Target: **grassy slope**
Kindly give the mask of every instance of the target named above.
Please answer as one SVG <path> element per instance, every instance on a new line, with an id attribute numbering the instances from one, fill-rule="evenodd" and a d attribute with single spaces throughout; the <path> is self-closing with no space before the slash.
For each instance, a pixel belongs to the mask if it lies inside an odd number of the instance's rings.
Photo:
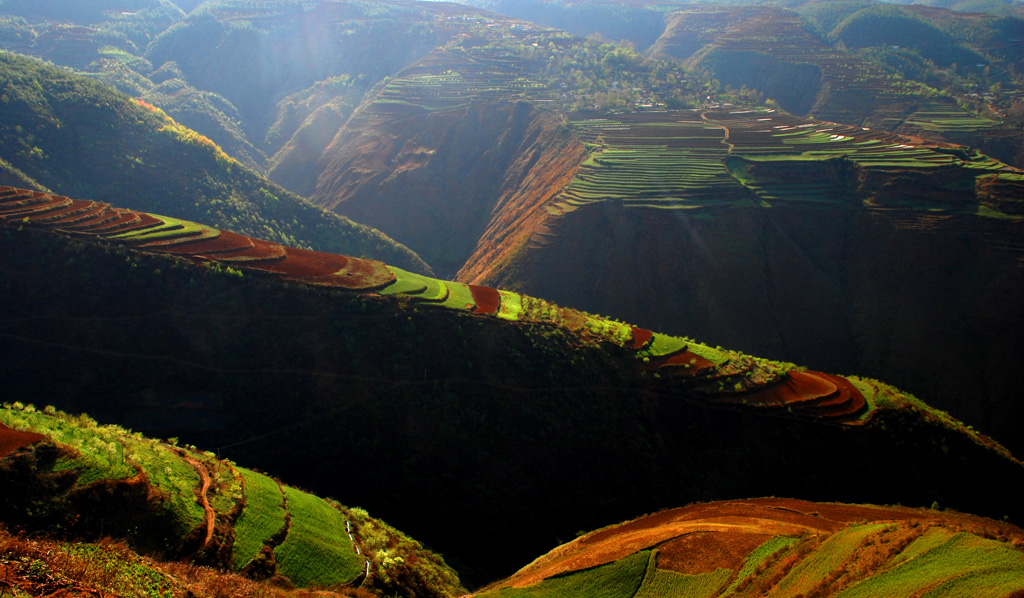
<path id="1" fill-rule="evenodd" d="M 110 88 L 28 58 L 4 52 L 0 56 L 0 84 L 6 89 L 0 98 L 0 156 L 29 177 L 57 192 L 200 221 L 227 229 L 304 247 L 376 257 L 426 273 L 430 269 L 413 253 L 377 231 L 320 210 L 242 166 L 222 152 L 214 143 Z"/>
<path id="2" fill-rule="evenodd" d="M 128 530 L 124 537 L 136 547 L 153 547 L 157 543 L 145 535 L 157 531 L 154 525 L 133 529 L 121 521 L 140 505 L 125 501 L 115 482 L 126 482 L 141 470 L 150 489 L 145 521 L 158 519 L 165 522 L 158 530 L 171 535 L 162 541 L 168 549 L 163 555 L 172 557 L 186 541 L 193 529 L 203 524 L 203 511 L 197 499 L 200 476 L 183 456 L 206 462 L 209 470 L 215 463 L 232 470 L 234 465 L 188 448 L 176 448 L 113 425 L 101 426 L 87 416 L 73 416 L 47 408 L 44 414 L 31 405 L 5 403 L 0 412 L 0 421 L 15 429 L 43 433 L 61 456 L 47 465 L 44 451 L 0 459 L 0 476 L 9 478 L 15 462 L 30 465 L 37 479 L 44 480 L 62 472 L 73 474 L 71 488 L 52 487 L 34 495 L 30 489 L 7 493 L 4 523 L 32 530 L 56 523 L 49 509 L 55 506 L 66 511 L 58 515 L 71 536 L 93 537 L 101 530 L 116 536 L 122 527 Z M 288 529 L 276 551 L 278 572 L 299 586 L 337 586 L 353 580 L 363 571 L 368 556 L 374 569 L 380 572 L 385 565 L 380 537 L 368 537 L 363 554 L 357 553 L 345 522 L 375 528 L 390 550 L 384 556 L 422 563 L 424 569 L 407 575 L 405 589 L 440 596 L 458 592 L 458 580 L 443 562 L 383 523 L 369 518 L 361 509 L 352 510 L 290 487 L 283 487 L 287 497 Z M 241 470 L 245 490 L 242 514 L 228 517 L 235 542 L 226 544 L 234 569 L 241 569 L 285 524 L 285 512 L 277 482 L 250 470 Z M 87 508 L 88 503 L 68 498 L 93 493 L 113 506 L 98 531 L 78 522 L 91 514 L 74 507 Z M 367 588 L 403 586 L 371 579 L 365 582 Z M 106 483 L 111 490 L 105 495 L 98 485 Z"/>
<path id="3" fill-rule="evenodd" d="M 588 582 L 614 574 L 615 587 L 631 587 L 643 580 L 638 596 L 699 596 L 703 598 L 753 596 L 776 598 L 799 596 L 918 596 L 926 589 L 929 596 L 1008 595 L 1024 590 L 1024 530 L 994 521 L 932 510 L 811 503 L 780 498 L 693 505 L 595 531 L 550 552 L 508 579 L 495 584 L 479 596 L 589 596 Z M 700 548 L 672 558 L 672 567 L 691 567 L 703 573 L 683 573 L 665 568 L 657 547 L 669 547 L 674 540 L 704 533 Z M 740 535 L 773 536 L 758 547 L 737 550 Z M 635 565 L 651 560 L 645 571 Z"/>

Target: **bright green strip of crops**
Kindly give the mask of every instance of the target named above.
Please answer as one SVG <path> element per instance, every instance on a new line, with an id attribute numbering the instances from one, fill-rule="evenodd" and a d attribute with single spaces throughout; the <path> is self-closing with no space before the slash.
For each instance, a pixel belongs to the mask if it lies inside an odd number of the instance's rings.
<path id="1" fill-rule="evenodd" d="M 200 224 L 192 222 L 163 216 L 151 215 L 163 221 L 165 223 L 155 227 L 146 229 L 129 231 L 124 233 L 112 235 L 108 238 L 115 239 L 138 241 L 146 241 L 181 236 L 189 234 L 200 233 L 204 230 L 204 226 Z"/>
<path id="2" fill-rule="evenodd" d="M 833 534 L 795 566 L 777 585 L 776 592 L 779 596 L 791 596 L 808 592 L 829 574 L 842 568 L 858 548 L 864 543 L 867 538 L 891 525 L 884 523 L 854 525 Z"/>
<path id="3" fill-rule="evenodd" d="M 203 523 L 204 513 L 202 506 L 196 501 L 195 491 L 201 484 L 200 476 L 189 463 L 154 439 L 130 439 L 128 445 L 130 450 L 129 459 L 139 465 L 144 470 L 153 486 L 166 493 L 167 497 L 160 505 L 163 509 L 173 514 L 177 528 L 177 532 L 182 539 L 196 527 Z"/>
<path id="4" fill-rule="evenodd" d="M 269 477 L 239 467 L 244 482 L 246 505 L 234 526 L 235 536 L 232 557 L 232 569 L 239 570 L 246 566 L 260 551 L 265 541 L 281 530 L 285 524 L 284 498 L 279 485 Z"/>
<path id="5" fill-rule="evenodd" d="M 344 583 L 353 579 L 363 570 L 364 562 L 355 552 L 346 530 L 344 516 L 322 499 L 286 486 L 285 491 L 291 516 L 291 524 L 285 541 L 274 550 L 278 571 L 299 586 L 321 585 L 332 586 Z"/>
<path id="6" fill-rule="evenodd" d="M 417 274 L 409 272 L 393 266 L 386 266 L 395 274 L 396 280 L 392 284 L 376 292 L 382 295 L 387 295 L 404 294 L 417 295 L 421 294 L 427 290 L 429 286 L 429 282 L 437 282 Z"/>
<path id="7" fill-rule="evenodd" d="M 744 564 L 734 580 L 722 595 L 727 595 L 733 591 L 745 579 L 756 573 L 757 569 L 772 559 L 780 552 L 790 547 L 798 541 L 797 537 L 777 536 L 768 540 L 748 555 Z"/>
<path id="8" fill-rule="evenodd" d="M 448 288 L 448 295 L 441 305 L 449 308 L 463 310 L 474 307 L 475 303 L 468 285 L 462 283 L 452 282 L 443 282 Z"/>
<path id="9" fill-rule="evenodd" d="M 643 579 L 651 551 L 643 551 L 609 564 L 559 577 L 549 578 L 536 585 L 524 588 L 507 588 L 482 594 L 480 598 L 632 598 L 639 588 Z"/>
<path id="10" fill-rule="evenodd" d="M 711 598 L 718 595 L 719 590 L 725 585 L 732 573 L 729 569 L 719 568 L 712 572 L 701 574 L 683 574 L 672 571 L 654 569 L 645 579 L 642 586 L 636 594 L 636 598 L 666 598 L 683 596 L 687 598 Z"/>
<path id="11" fill-rule="evenodd" d="M 520 320 L 523 310 L 522 300 L 520 294 L 499 290 L 500 300 L 500 305 L 497 313 L 497 317 L 505 320 L 516 321 Z"/>
<path id="12" fill-rule="evenodd" d="M 647 349 L 640 352 L 641 356 L 654 357 L 668 355 L 682 350 L 686 348 L 688 344 L 686 340 L 681 338 L 654 332 L 652 340 Z"/>
<path id="13" fill-rule="evenodd" d="M 922 598 L 951 598 L 1020 595 L 1014 593 L 1024 591 L 1024 574 L 1019 567 L 1010 569 L 993 569 L 981 571 L 974 571 L 952 580 L 924 594 Z"/>
<path id="14" fill-rule="evenodd" d="M 931 596 L 962 596 L 1007 595 L 1001 592 L 993 594 L 968 592 L 961 594 L 950 593 L 957 583 L 966 583 L 964 576 L 976 574 L 984 574 L 976 583 L 981 585 L 985 576 L 990 574 L 994 576 L 991 581 L 998 582 L 1005 571 L 1016 571 L 1016 579 L 1006 583 L 1016 589 L 1024 588 L 1024 554 L 998 541 L 985 539 L 965 532 L 954 534 L 949 540 L 873 577 L 867 579 L 839 593 L 837 598 L 854 598 L 882 596 L 893 598 L 916 596 L 923 589 L 940 584 L 926 595 Z M 910 545 L 908 551 L 929 534 L 927 534 Z"/>
<path id="15" fill-rule="evenodd" d="M 77 484 L 82 485 L 105 479 L 111 480 L 126 479 L 136 474 L 135 470 L 125 459 L 125 446 L 119 441 L 124 430 L 111 426 L 97 426 L 90 420 L 62 414 L 51 416 L 35 411 L 31 412 L 14 409 L 0 409 L 0 420 L 12 428 L 34 431 L 45 435 L 57 443 L 69 446 L 79 451 L 78 457 L 73 459 L 61 458 L 54 467 L 55 471 L 77 470 L 79 474 Z"/>
<path id="16" fill-rule="evenodd" d="M 588 316 L 586 319 L 586 326 L 587 330 L 596 335 L 604 337 L 613 342 L 621 345 L 629 341 L 632 337 L 632 327 L 628 325 L 603 318 Z"/>

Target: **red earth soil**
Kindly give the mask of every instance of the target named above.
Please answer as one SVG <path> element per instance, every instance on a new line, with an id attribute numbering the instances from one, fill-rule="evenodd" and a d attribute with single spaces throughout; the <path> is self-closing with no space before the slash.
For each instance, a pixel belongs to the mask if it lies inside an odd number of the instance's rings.
<path id="1" fill-rule="evenodd" d="M 207 257 L 214 260 L 241 265 L 245 265 L 251 262 L 255 266 L 255 262 L 260 262 L 259 267 L 263 267 L 267 261 L 284 259 L 286 255 L 285 248 L 279 244 L 267 241 L 249 238 L 253 247 L 248 247 L 231 252 L 226 252 L 208 256 L 204 254 L 196 254 L 200 257 Z"/>
<path id="2" fill-rule="evenodd" d="M 41 441 L 45 439 L 44 435 L 36 433 L 19 431 L 13 429 L 0 422 L 0 458 L 6 457 L 18 449 Z"/>
<path id="3" fill-rule="evenodd" d="M 381 262 L 373 260 L 354 258 L 349 257 L 345 267 L 331 275 L 313 278 L 304 278 L 303 281 L 315 284 L 338 287 L 354 290 L 367 290 L 380 288 L 392 283 L 396 280 L 394 273 Z"/>
<path id="4" fill-rule="evenodd" d="M 100 231 L 92 231 L 95 232 L 101 232 L 104 234 L 118 234 L 133 231 L 138 231 L 158 226 L 164 224 L 163 221 L 149 214 L 141 212 L 133 212 L 140 219 L 136 222 L 131 222 L 119 227 L 115 230 L 105 228 Z"/>
<path id="5" fill-rule="evenodd" d="M 160 245 L 159 249 L 167 253 L 182 255 L 201 255 L 214 256 L 219 253 L 235 252 L 252 248 L 254 243 L 247 237 L 227 231 L 222 231 L 218 237 L 197 239 L 193 238 L 176 240 L 171 243 Z"/>
<path id="6" fill-rule="evenodd" d="M 702 558 L 726 560 L 744 558 L 742 547 L 747 546 L 751 550 L 769 536 L 811 533 L 827 535 L 856 522 L 883 521 L 934 523 L 986 536 L 1024 540 L 1024 530 L 1011 524 L 963 514 L 923 509 L 818 503 L 792 499 L 765 498 L 699 504 L 657 513 L 632 521 L 600 530 L 555 549 L 499 585 L 521 587 L 531 585 L 551 576 L 597 566 L 623 558 L 640 550 L 659 546 L 658 567 L 695 572 L 690 567 L 702 567 Z M 683 565 L 685 559 L 696 562 Z M 744 535 L 751 536 L 750 541 L 743 539 Z"/>
<path id="7" fill-rule="evenodd" d="M 470 284 L 469 288 L 476 306 L 473 312 L 483 314 L 494 314 L 500 309 L 500 293 L 495 289 L 488 287 L 479 286 Z"/>
<path id="8" fill-rule="evenodd" d="M 114 211 L 108 204 L 100 204 L 102 208 L 74 222 L 60 224 L 60 229 L 69 232 L 86 232 L 92 229 L 112 224 L 120 217 L 119 213 Z"/>
<path id="9" fill-rule="evenodd" d="M 822 374 L 834 383 L 839 390 L 839 396 L 846 398 L 843 402 L 824 401 L 808 408 L 810 412 L 820 417 L 843 417 L 857 413 L 867 406 L 864 396 L 856 386 L 844 377 L 827 374 Z"/>
<path id="10" fill-rule="evenodd" d="M 666 367 L 679 368 L 680 371 L 691 375 L 706 369 L 714 367 L 714 363 L 688 350 L 682 352 L 667 356 L 651 358 L 649 363 L 645 364 L 645 369 L 651 371 Z"/>
<path id="11" fill-rule="evenodd" d="M 135 223 L 140 221 L 139 214 L 132 211 L 119 208 L 111 208 L 117 215 L 116 219 L 106 224 L 84 228 L 81 232 L 96 234 L 112 234 L 120 232 Z"/>
<path id="12" fill-rule="evenodd" d="M 659 546 L 656 561 L 656 568 L 687 574 L 696 574 L 712 572 L 719 568 L 737 570 L 744 565 L 747 555 L 773 536 L 746 532 L 728 532 L 695 532 L 678 537 Z"/>
<path id="13" fill-rule="evenodd" d="M 62 209 L 38 215 L 31 218 L 31 222 L 36 222 L 48 226 L 58 226 L 64 223 L 72 224 L 83 219 L 89 215 L 93 215 L 102 210 L 102 204 L 89 200 L 73 200 L 70 205 Z"/>
<path id="14" fill-rule="evenodd" d="M 836 386 L 821 374 L 814 372 L 791 371 L 783 381 L 767 389 L 747 394 L 728 397 L 721 399 L 723 402 L 739 404 L 784 407 L 829 396 L 837 391 Z"/>
<path id="15" fill-rule="evenodd" d="M 632 338 L 629 344 L 626 345 L 626 348 L 637 350 L 641 349 L 649 343 L 653 337 L 653 332 L 649 330 L 639 328 L 634 326 L 632 329 Z"/>
<path id="16" fill-rule="evenodd" d="M 347 257 L 339 255 L 318 252 L 302 249 L 288 247 L 284 248 L 286 253 L 285 259 L 260 267 L 262 269 L 283 274 L 290 277 L 299 278 L 305 278 L 329 276 L 345 268 L 349 261 Z"/>
<path id="17" fill-rule="evenodd" d="M 6 208 L 0 212 L 0 219 L 8 220 L 24 218 L 33 214 L 41 214 L 50 211 L 55 211 L 71 204 L 71 200 L 63 197 L 47 197 L 45 201 L 29 203 L 24 205 L 19 205 Z"/>

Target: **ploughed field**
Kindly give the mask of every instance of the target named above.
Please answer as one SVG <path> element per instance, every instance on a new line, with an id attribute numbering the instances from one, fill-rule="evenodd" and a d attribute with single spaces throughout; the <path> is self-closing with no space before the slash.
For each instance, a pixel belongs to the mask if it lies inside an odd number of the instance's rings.
<path id="1" fill-rule="evenodd" d="M 591 532 L 544 555 L 509 578 L 481 591 L 478 596 L 495 597 L 595 596 L 652 598 L 662 596 L 716 597 L 873 596 L 1015 596 L 1024 590 L 1024 530 L 1009 524 L 937 510 L 810 502 L 788 499 L 767 498 L 701 504 L 665 511 Z"/>
<path id="2" fill-rule="evenodd" d="M 317 286 L 397 297 L 412 304 L 468 312 L 483 317 L 548 324 L 599 342 L 623 348 L 637 377 L 652 376 L 667 384 L 680 384 L 709 401 L 731 408 L 800 415 L 855 426 L 870 419 L 880 392 L 890 399 L 889 392 L 872 383 L 823 373 L 795 370 L 793 365 L 777 363 L 703 345 L 688 339 L 653 332 L 504 290 L 430 278 L 371 260 L 292 248 L 177 219 L 113 207 L 107 204 L 0 186 L 0 221 L 8 226 L 41 228 L 98 242 L 123 244 L 135 250 L 175 256 L 238 275 L 263 276 Z"/>

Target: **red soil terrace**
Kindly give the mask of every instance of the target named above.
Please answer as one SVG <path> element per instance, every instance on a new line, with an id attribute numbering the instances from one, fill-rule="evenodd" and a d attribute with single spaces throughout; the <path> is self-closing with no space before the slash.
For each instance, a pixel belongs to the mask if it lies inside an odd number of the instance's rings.
<path id="1" fill-rule="evenodd" d="M 0 458 L 6 457 L 21 448 L 32 445 L 45 439 L 44 435 L 38 433 L 18 431 L 11 428 L 0 422 Z"/>
<path id="2" fill-rule="evenodd" d="M 485 287 L 469 284 L 469 288 L 476 306 L 473 312 L 483 314 L 492 314 L 496 313 L 500 307 L 500 293 L 495 289 L 489 287 Z"/>

